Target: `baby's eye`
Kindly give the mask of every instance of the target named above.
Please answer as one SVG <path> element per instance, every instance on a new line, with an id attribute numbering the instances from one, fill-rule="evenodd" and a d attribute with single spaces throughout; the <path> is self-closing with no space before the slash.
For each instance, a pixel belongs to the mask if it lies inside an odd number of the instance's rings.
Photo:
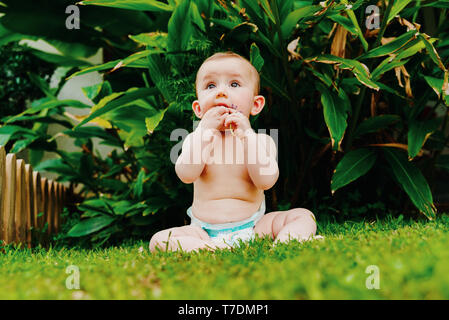
<path id="1" fill-rule="evenodd" d="M 234 81 L 234 82 L 231 83 L 231 87 L 235 87 L 233 88 L 238 87 L 241 85 L 239 83 Z"/>
<path id="2" fill-rule="evenodd" d="M 212 84 L 208 84 L 206 88 L 209 89 L 215 88 L 215 84 L 211 83 Z"/>

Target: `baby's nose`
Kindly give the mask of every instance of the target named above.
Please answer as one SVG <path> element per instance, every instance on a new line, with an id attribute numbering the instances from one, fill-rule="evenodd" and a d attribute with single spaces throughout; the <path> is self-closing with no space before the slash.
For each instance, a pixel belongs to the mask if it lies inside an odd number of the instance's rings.
<path id="1" fill-rule="evenodd" d="M 217 98 L 226 97 L 227 97 L 227 94 L 225 90 L 221 89 L 219 89 L 216 96 Z"/>

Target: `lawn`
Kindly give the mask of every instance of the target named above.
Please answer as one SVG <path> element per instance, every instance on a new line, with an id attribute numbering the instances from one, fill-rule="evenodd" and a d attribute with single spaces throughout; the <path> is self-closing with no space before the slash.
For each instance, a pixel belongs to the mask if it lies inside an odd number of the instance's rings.
<path id="1" fill-rule="evenodd" d="M 272 247 L 272 241 L 260 239 L 236 249 L 195 253 L 160 253 L 152 255 L 148 249 L 148 242 L 140 241 L 120 246 L 89 250 L 78 248 L 41 249 L 37 248 L 32 250 L 6 247 L 4 254 L 0 254 L 0 299 L 449 299 L 449 248 L 449 215 L 440 215 L 436 221 L 431 222 L 391 217 L 374 222 L 366 221 L 340 223 L 319 221 L 319 231 L 326 239 L 303 243 L 293 242 Z M 66 280 L 74 275 L 71 264 L 79 268 L 80 289 L 66 289 Z M 372 280 L 376 273 L 366 273 L 368 266 L 378 271 L 379 289 L 368 289 L 366 284 L 373 284 Z"/>

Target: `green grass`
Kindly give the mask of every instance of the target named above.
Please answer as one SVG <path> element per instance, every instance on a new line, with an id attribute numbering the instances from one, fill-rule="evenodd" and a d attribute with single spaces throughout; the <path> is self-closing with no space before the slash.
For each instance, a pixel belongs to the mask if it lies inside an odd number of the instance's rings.
<path id="1" fill-rule="evenodd" d="M 195 253 L 160 253 L 153 255 L 148 251 L 148 242 L 136 242 L 118 247 L 91 250 L 81 249 L 19 249 L 7 247 L 4 254 L 0 254 L 0 299 L 449 299 L 449 231 L 449 216 L 443 215 L 433 222 L 389 218 L 375 222 L 347 222 L 342 224 L 319 221 L 319 233 L 325 236 L 325 240 L 301 244 L 293 242 L 272 248 L 272 241 L 259 239 L 238 249 Z M 80 290 L 70 290 L 66 288 L 66 269 L 71 264 L 80 268 Z M 366 289 L 366 279 L 371 275 L 364 272 L 369 265 L 376 265 L 380 272 L 380 289 Z"/>

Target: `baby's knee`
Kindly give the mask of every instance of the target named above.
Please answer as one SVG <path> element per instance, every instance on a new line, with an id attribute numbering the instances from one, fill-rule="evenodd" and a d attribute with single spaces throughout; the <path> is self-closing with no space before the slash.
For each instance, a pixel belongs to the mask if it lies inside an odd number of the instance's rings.
<path id="1" fill-rule="evenodd" d="M 303 208 L 297 208 L 289 210 L 289 214 L 293 215 L 299 218 L 304 217 L 310 218 L 310 219 L 314 221 L 312 222 L 316 224 L 316 219 L 314 215 L 310 210 Z"/>

